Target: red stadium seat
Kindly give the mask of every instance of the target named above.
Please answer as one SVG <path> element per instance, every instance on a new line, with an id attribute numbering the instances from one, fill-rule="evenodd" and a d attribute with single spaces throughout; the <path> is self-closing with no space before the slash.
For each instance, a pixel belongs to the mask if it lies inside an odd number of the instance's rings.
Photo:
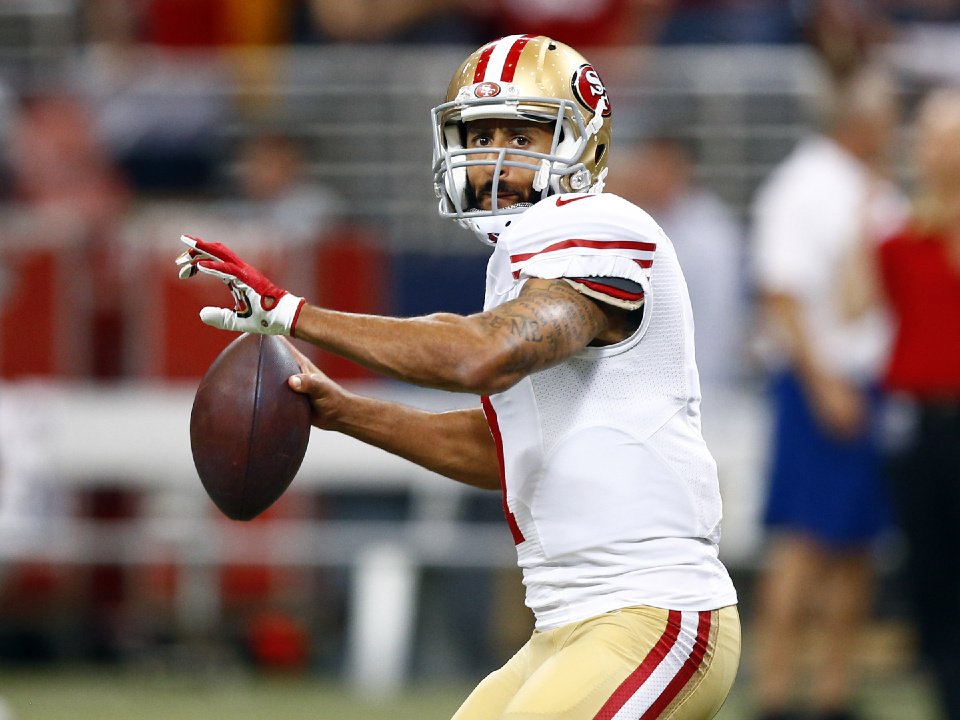
<path id="1" fill-rule="evenodd" d="M 325 307 L 337 310 L 373 314 L 389 314 L 390 280 L 391 275 L 386 253 L 364 230 L 344 227 L 327 234 L 314 248 L 314 284 L 307 297 Z M 311 357 L 323 371 L 332 377 L 341 380 L 369 379 L 375 377 L 370 371 L 346 359 L 328 353 L 312 352 Z"/>
<path id="2" fill-rule="evenodd" d="M 8 257 L 6 288 L 0 311 L 0 374 L 5 380 L 31 376 L 51 376 L 63 371 L 57 355 L 60 321 L 58 317 L 58 252 L 53 248 L 24 248 Z"/>

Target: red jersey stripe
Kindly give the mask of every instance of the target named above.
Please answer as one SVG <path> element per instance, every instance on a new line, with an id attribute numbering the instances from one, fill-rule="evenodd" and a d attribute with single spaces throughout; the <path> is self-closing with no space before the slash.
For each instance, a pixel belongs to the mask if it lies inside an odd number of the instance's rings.
<path id="1" fill-rule="evenodd" d="M 595 716 L 593 720 L 611 720 L 627 702 L 648 679 L 658 666 L 669 654 L 676 642 L 680 632 L 681 624 L 681 615 L 680 611 L 670 610 L 667 623 L 660 638 L 641 663 L 620 685 Z"/>
<path id="2" fill-rule="evenodd" d="M 612 250 L 620 249 L 635 252 L 653 253 L 656 249 L 656 243 L 642 241 L 614 240 L 601 241 L 597 240 L 575 239 L 567 239 L 548 246 L 538 251 L 530 253 L 522 253 L 510 256 L 510 261 L 513 268 L 512 273 L 515 278 L 519 278 L 520 270 L 517 266 L 539 255 L 577 247 Z M 634 262 L 644 269 L 652 268 L 653 262 L 653 257 L 646 258 L 632 258 Z"/>
<path id="3" fill-rule="evenodd" d="M 486 419 L 495 443 L 500 474 L 503 512 L 516 546 L 526 540 L 518 526 L 515 515 L 510 511 L 507 500 L 507 495 L 503 446 L 502 437 L 495 409 L 487 396 L 481 396 L 481 403 Z"/>
<path id="4" fill-rule="evenodd" d="M 514 42 L 506 57 L 500 79 L 503 82 L 512 82 L 514 78 L 517 65 L 521 54 L 525 46 L 534 36 L 530 35 L 524 35 Z"/>
<path id="5" fill-rule="evenodd" d="M 603 240 L 567 239 L 548 246 L 539 251 L 532 253 L 524 253 L 510 256 L 511 263 L 523 262 L 537 255 L 575 247 L 580 247 L 600 249 L 623 249 L 641 252 L 654 252 L 656 248 L 656 243 L 640 241 L 618 240 Z"/>
<path id="6" fill-rule="evenodd" d="M 677 696 L 694 675 L 701 665 L 705 656 L 711 627 L 712 611 L 700 611 L 697 636 L 693 650 L 680 670 L 646 712 L 641 716 L 640 720 L 655 720 L 660 714 Z"/>

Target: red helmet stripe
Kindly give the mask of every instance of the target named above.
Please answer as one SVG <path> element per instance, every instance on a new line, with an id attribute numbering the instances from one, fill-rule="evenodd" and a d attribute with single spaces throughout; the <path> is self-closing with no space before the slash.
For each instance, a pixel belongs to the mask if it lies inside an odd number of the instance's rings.
<path id="1" fill-rule="evenodd" d="M 520 56 L 526 44 L 536 36 L 532 35 L 512 35 L 488 44 L 481 52 L 475 71 L 473 82 L 478 83 L 484 80 L 506 82 L 512 82 Z"/>
<path id="2" fill-rule="evenodd" d="M 476 83 L 483 81 L 486 70 L 491 56 L 498 42 L 491 42 L 485 47 L 480 56 L 475 71 L 473 82 Z"/>
<path id="3" fill-rule="evenodd" d="M 500 78 L 502 82 L 512 82 L 514 78 L 516 67 L 523 49 L 529 40 L 535 36 L 529 35 L 524 35 L 517 40 L 510 49 L 504 63 L 503 70 Z"/>

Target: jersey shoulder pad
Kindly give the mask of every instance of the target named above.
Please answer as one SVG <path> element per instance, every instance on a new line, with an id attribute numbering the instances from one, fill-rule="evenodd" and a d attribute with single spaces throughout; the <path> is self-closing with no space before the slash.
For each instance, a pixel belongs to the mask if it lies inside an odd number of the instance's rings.
<path id="1" fill-rule="evenodd" d="M 664 238 L 662 231 L 649 215 L 633 204 L 613 194 L 566 194 L 547 197 L 522 214 L 500 241 L 509 253 L 513 277 L 570 278 L 621 278 L 644 286 L 648 285 L 658 243 Z"/>

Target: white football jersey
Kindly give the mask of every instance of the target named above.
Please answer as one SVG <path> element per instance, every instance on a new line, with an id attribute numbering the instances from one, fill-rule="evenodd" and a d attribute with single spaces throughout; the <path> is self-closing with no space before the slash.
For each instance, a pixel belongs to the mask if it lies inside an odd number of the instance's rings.
<path id="1" fill-rule="evenodd" d="M 692 312 L 685 283 L 672 244 L 650 215 L 615 194 L 550 196 L 514 218 L 500 236 L 487 267 L 486 310 L 517 297 L 526 278 L 569 278 L 601 297 L 606 287 L 617 297 L 625 279 L 645 297 L 641 328 L 623 342 L 603 347 L 589 347 L 555 367 L 532 374 L 505 391 L 482 400 L 501 458 L 505 512 L 517 546 L 529 606 L 535 614 L 537 629 L 552 628 L 615 609 L 642 604 L 677 610 L 712 610 L 736 603 L 735 589 L 718 556 L 721 508 L 717 470 L 700 431 L 700 388 L 694 357 Z"/>

